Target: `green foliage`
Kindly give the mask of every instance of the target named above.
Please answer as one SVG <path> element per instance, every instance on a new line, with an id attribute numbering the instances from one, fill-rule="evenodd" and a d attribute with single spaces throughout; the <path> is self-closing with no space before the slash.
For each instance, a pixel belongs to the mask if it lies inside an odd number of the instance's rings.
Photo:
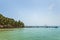
<path id="1" fill-rule="evenodd" d="M 15 21 L 15 20 L 11 18 L 5 17 L 1 14 L 0 15 L 0 25 L 1 25 L 5 26 L 9 28 L 10 27 L 24 27 L 24 23 L 19 20 L 20 21 Z"/>

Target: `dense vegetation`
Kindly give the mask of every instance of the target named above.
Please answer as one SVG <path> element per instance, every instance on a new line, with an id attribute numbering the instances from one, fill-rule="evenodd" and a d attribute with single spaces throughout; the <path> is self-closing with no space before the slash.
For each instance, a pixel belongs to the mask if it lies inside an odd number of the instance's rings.
<path id="1" fill-rule="evenodd" d="M 19 20 L 20 21 L 17 21 L 11 18 L 6 17 L 1 14 L 0 15 L 0 28 L 13 28 L 17 27 L 15 28 L 21 27 L 19 28 L 24 27 L 24 23 Z"/>

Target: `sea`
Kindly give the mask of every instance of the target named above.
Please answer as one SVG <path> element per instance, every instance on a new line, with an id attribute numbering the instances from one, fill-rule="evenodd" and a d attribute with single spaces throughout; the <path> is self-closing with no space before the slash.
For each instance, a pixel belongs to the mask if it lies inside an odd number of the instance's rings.
<path id="1" fill-rule="evenodd" d="M 0 29 L 0 40 L 60 40 L 60 28 L 11 28 L 9 29 Z"/>

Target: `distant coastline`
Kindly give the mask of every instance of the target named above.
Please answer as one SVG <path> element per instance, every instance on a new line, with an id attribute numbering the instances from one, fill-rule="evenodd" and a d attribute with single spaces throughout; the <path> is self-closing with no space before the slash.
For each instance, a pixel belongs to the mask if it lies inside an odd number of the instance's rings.
<path id="1" fill-rule="evenodd" d="M 25 28 L 59 28 L 59 26 L 25 26 Z"/>

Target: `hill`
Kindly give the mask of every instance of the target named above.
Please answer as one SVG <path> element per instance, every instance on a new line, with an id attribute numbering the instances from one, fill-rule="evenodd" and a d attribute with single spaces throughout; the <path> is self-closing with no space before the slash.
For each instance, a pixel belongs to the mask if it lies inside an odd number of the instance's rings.
<path id="1" fill-rule="evenodd" d="M 11 18 L 6 17 L 1 14 L 0 15 L 0 28 L 19 28 L 17 27 L 21 28 L 24 27 L 24 23 L 19 20 L 20 21 L 17 21 Z"/>

